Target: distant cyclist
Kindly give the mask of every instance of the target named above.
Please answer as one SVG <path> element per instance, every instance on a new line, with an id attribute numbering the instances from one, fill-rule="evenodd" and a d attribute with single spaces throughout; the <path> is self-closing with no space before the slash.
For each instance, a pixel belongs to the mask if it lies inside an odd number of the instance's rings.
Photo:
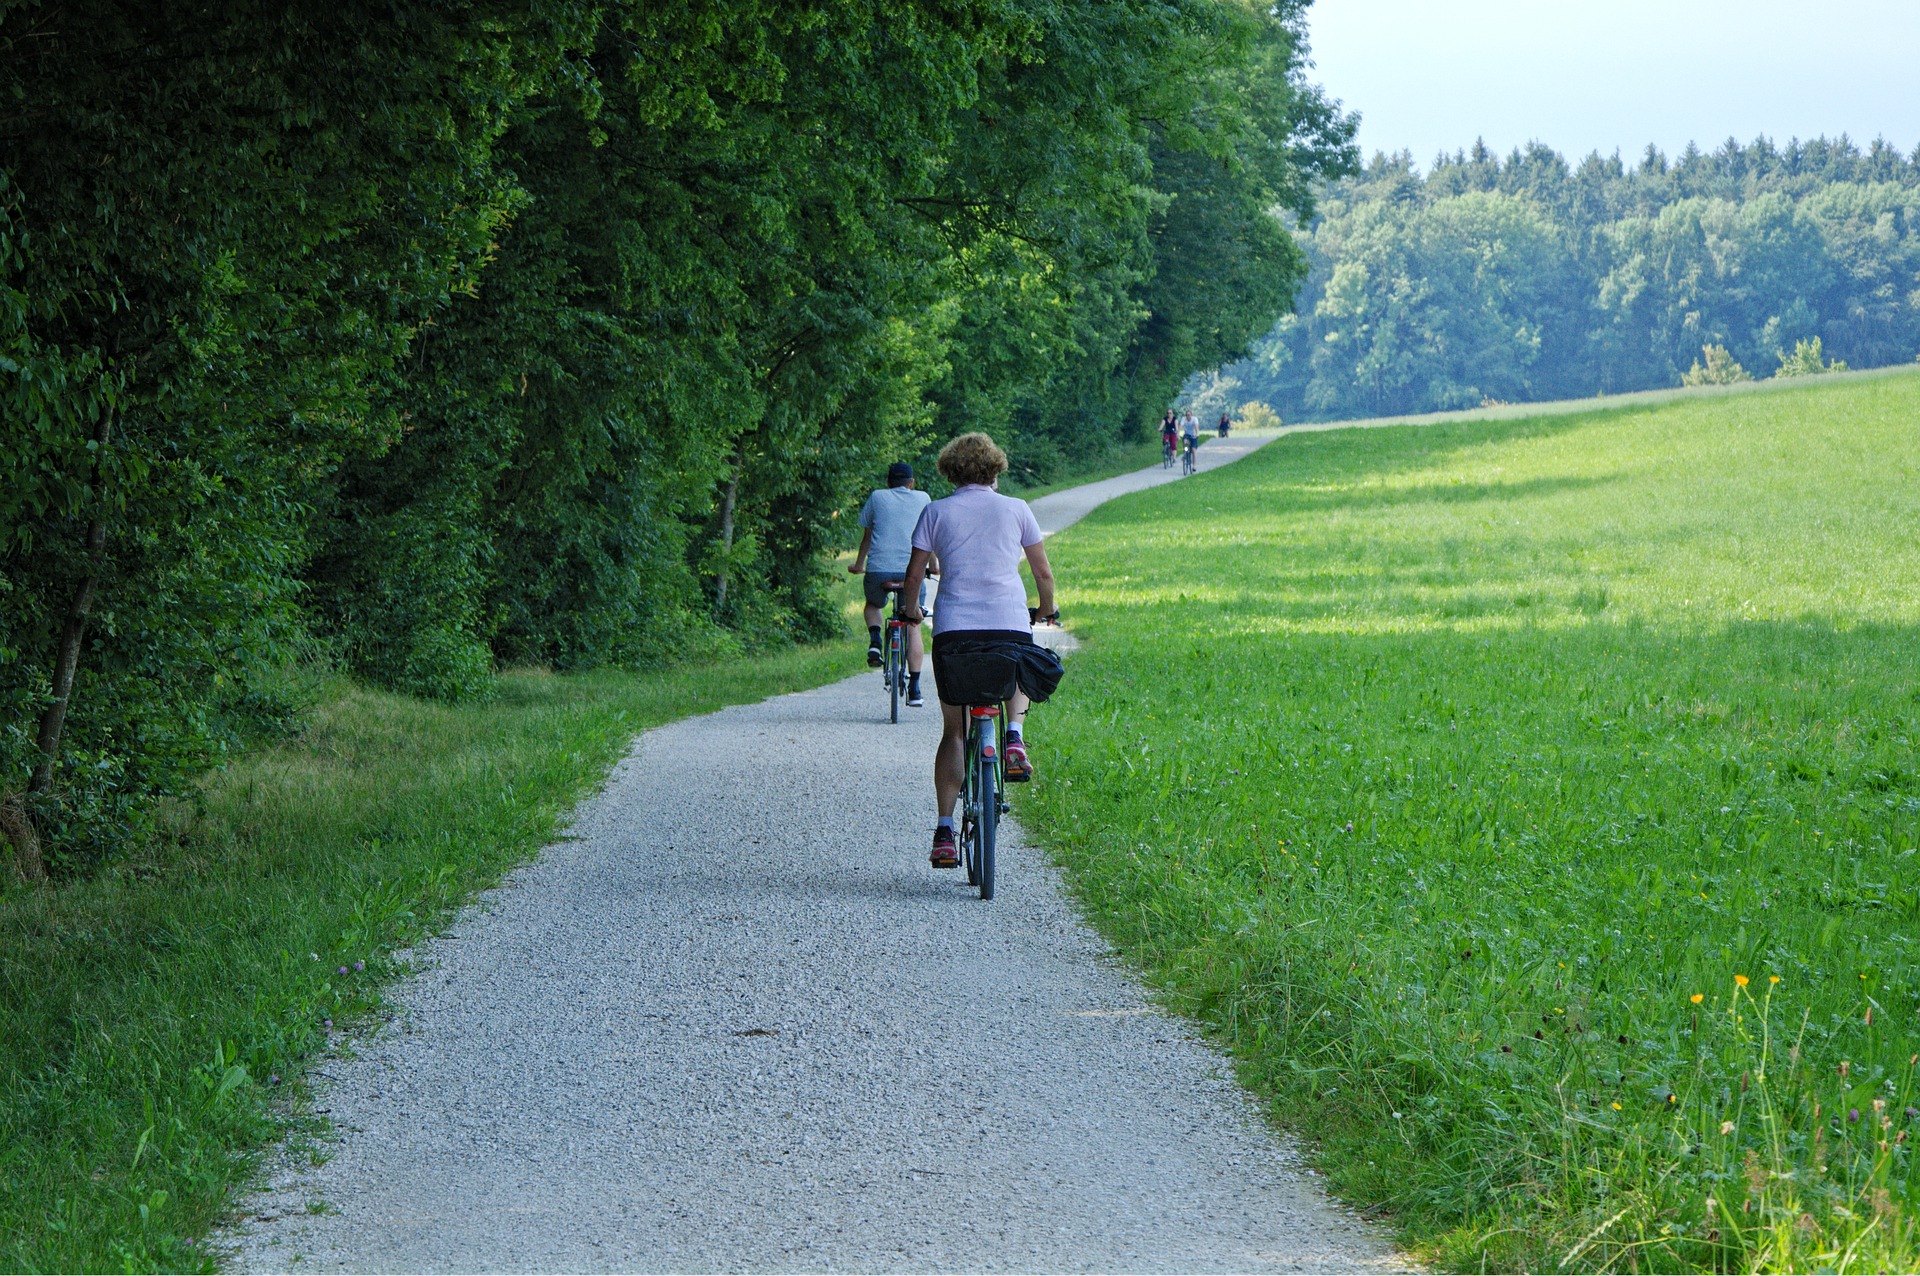
<path id="1" fill-rule="evenodd" d="M 881 632 L 882 610 L 888 599 L 887 581 L 904 581 L 911 557 L 914 528 L 932 499 L 926 493 L 916 490 L 911 465 L 898 461 L 889 467 L 886 488 L 872 491 L 860 512 L 857 523 L 865 530 L 849 573 L 863 575 L 865 618 L 869 634 L 868 666 L 882 666 Z M 907 660 L 909 676 L 906 703 L 916 708 L 924 704 L 920 686 L 924 650 L 919 619 L 920 606 L 915 607 L 907 629 Z M 924 604 L 924 583 L 916 600 Z"/>
<path id="2" fill-rule="evenodd" d="M 943 710 L 943 736 L 935 758 L 936 819 L 931 858 L 933 868 L 955 867 L 960 863 L 953 823 L 954 807 L 963 783 L 970 689 L 966 686 L 968 658 L 1011 661 L 1019 688 L 1009 699 L 1002 772 L 1009 783 L 1029 780 L 1033 773 L 1022 729 L 1030 703 L 1028 688 L 1044 700 L 1059 677 L 1057 657 L 1032 642 L 1032 619 L 1018 565 L 1026 561 L 1038 593 L 1038 616 L 1055 616 L 1054 580 L 1037 522 L 1026 502 L 997 493 L 993 486 L 1008 464 L 1004 453 L 987 434 L 965 433 L 947 444 L 938 457 L 939 472 L 956 486 L 952 495 L 927 506 L 914 532 L 902 615 L 912 621 L 920 616 L 915 593 L 931 561 L 940 565 L 941 587 L 932 646 L 935 678 Z"/>
<path id="3" fill-rule="evenodd" d="M 1170 459 L 1173 455 L 1177 447 L 1177 427 L 1175 415 L 1171 408 L 1166 413 L 1161 424 L 1161 439 L 1163 446 L 1163 458 Z"/>
<path id="4" fill-rule="evenodd" d="M 1221 416 L 1217 427 L 1218 437 L 1223 439 L 1228 437 L 1231 424 L 1231 419 L 1229 413 L 1223 412 Z"/>
<path id="5" fill-rule="evenodd" d="M 1181 418 L 1181 439 L 1183 448 L 1190 453 L 1197 453 L 1199 423 L 1196 415 L 1190 411 Z"/>

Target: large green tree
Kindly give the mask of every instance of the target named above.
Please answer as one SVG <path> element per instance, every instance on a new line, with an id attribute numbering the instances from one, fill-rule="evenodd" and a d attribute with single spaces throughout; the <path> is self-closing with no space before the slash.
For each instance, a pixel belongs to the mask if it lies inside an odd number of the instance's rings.
<path id="1" fill-rule="evenodd" d="M 1304 80 L 1303 4 L 1212 0 L 953 0 L 945 3 L 557 0 L 459 6 L 0 1 L 0 395 L 16 433 L 0 462 L 0 816 L 29 872 L 43 842 L 76 867 L 127 839 L 148 797 L 180 787 L 278 709 L 262 692 L 275 664 L 322 653 L 383 684 L 436 696 L 485 695 L 500 662 L 645 664 L 692 650 L 820 635 L 836 623 L 826 564 L 873 474 L 958 428 L 991 428 L 1032 478 L 1136 432 L 1194 366 L 1227 357 L 1286 308 L 1306 261 L 1283 228 L 1350 159 L 1352 126 Z"/>
<path id="2" fill-rule="evenodd" d="M 317 481 L 350 455 L 376 449 L 398 426 L 381 392 L 438 300 L 471 287 L 513 192 L 488 163 L 490 142 L 566 33 L 559 9 L 536 22 L 519 6 L 75 2 L 0 5 L 0 390 L 8 431 L 0 457 L 0 806 L 25 870 L 37 872 L 37 829 L 79 856 L 124 833 L 143 796 L 173 786 L 223 749 L 253 669 L 284 654 L 296 633 L 294 573 L 306 547 L 305 505 Z"/>

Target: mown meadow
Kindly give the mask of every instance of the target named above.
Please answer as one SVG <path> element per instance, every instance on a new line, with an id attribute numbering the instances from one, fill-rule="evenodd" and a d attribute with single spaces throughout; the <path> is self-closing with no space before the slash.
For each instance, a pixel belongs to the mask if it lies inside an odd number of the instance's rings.
<path id="1" fill-rule="evenodd" d="M 1552 415 L 1297 434 L 1226 470 L 1107 505 L 1052 546 L 1064 607 L 1083 642 L 1063 694 L 1035 718 L 1045 778 L 1021 809 L 1063 861 L 1096 919 L 1176 1005 L 1211 1024 L 1280 1121 L 1311 1137 L 1334 1190 L 1378 1210 L 1431 1262 L 1456 1269 L 1911 1269 L 1920 1264 L 1911 1142 L 1920 1123 L 1920 968 L 1920 371 Z"/>
<path id="2" fill-rule="evenodd" d="M 817 685 L 857 666 L 857 649 L 846 643 L 645 673 L 506 672 L 489 702 L 436 704 L 332 678 L 302 689 L 315 705 L 285 741 L 256 747 L 162 816 L 163 835 L 110 873 L 55 889 L 10 886 L 0 893 L 0 1267 L 7 1271 L 214 1270 L 203 1236 L 234 1204 L 262 1145 L 325 1128 L 307 1102 L 307 1070 L 383 1010 L 382 988 L 397 974 L 393 953 L 440 927 L 455 909 L 553 837 L 574 803 L 597 783 L 639 730 L 671 719 Z"/>

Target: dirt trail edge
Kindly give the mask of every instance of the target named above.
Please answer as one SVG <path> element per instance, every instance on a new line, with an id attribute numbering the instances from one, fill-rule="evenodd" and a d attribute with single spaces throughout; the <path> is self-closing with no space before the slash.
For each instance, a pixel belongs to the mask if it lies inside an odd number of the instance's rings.
<path id="1" fill-rule="evenodd" d="M 337 1128 L 324 1165 L 289 1152 L 225 1240 L 230 1266 L 252 1270 L 1056 1271 L 1385 1270 L 1402 1265 L 1385 1238 L 1330 1201 L 1186 1022 L 1161 1014 L 1068 905 L 1057 875 L 1011 826 L 1003 834 L 998 899 L 983 905 L 957 874 L 928 868 L 929 762 L 939 723 L 931 705 L 890 727 L 877 674 L 647 731 L 576 818 L 571 839 L 549 847 L 417 954 L 417 971 L 395 991 L 401 1014 L 348 1059 L 330 1061 L 320 1103 Z M 1044 499 L 1071 522 L 1070 492 Z M 1044 719 L 1038 721 L 1036 759 L 1045 783 Z"/>

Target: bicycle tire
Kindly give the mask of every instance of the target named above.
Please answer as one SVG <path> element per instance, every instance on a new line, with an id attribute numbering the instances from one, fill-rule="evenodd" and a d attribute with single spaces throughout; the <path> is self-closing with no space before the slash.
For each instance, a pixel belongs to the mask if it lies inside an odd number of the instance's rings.
<path id="1" fill-rule="evenodd" d="M 998 790 L 999 768 L 997 761 L 980 757 L 976 754 L 975 761 L 980 770 L 979 797 L 979 818 L 977 822 L 978 864 L 977 884 L 981 901 L 990 901 L 994 898 L 997 831 L 1000 798 Z"/>
<path id="2" fill-rule="evenodd" d="M 888 667 L 887 676 L 890 704 L 890 721 L 897 725 L 904 674 L 904 658 L 903 643 L 899 626 L 889 626 L 888 645 L 886 655 Z"/>
<path id="3" fill-rule="evenodd" d="M 979 881 L 978 858 L 976 841 L 977 821 L 974 814 L 977 809 L 975 791 L 977 768 L 975 764 L 978 748 L 978 727 L 970 724 L 966 742 L 968 763 L 963 770 L 963 784 L 959 802 L 960 818 L 959 838 L 960 848 L 968 887 L 978 886 Z"/>
<path id="4" fill-rule="evenodd" d="M 960 770 L 960 866 L 966 868 L 966 886 L 979 886 L 979 859 L 973 847 L 973 830 L 975 826 L 973 796 L 973 759 L 979 750 L 979 727 L 970 721 L 966 730 L 966 766 Z"/>

